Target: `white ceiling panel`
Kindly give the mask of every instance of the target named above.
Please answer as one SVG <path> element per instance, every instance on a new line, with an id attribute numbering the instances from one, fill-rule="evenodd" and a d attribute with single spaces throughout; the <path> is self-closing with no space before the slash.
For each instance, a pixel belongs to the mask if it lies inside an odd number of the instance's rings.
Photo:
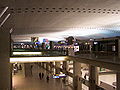
<path id="1" fill-rule="evenodd" d="M 13 26 L 14 30 L 12 34 L 14 35 L 12 36 L 14 40 L 30 40 L 30 37 L 34 36 L 45 37 L 55 39 L 53 38 L 63 39 L 63 38 L 68 36 L 83 37 L 89 38 L 93 37 L 97 38 L 113 36 L 119 36 L 120 34 L 120 18 L 119 20 L 120 14 L 120 1 L 118 0 L 1 0 L 2 4 L 0 4 L 0 6 L 4 6 L 8 5 L 9 7 L 9 11 L 12 15 L 11 23 L 12 21 Z M 86 34 L 90 31 L 89 35 Z M 107 30 L 107 34 L 106 32 Z"/>

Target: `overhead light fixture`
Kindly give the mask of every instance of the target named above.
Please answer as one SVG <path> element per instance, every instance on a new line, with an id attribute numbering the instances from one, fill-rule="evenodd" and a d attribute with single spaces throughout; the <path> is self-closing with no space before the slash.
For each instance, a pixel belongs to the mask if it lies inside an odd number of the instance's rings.
<path id="1" fill-rule="evenodd" d="M 10 63 L 17 63 L 15 62 L 19 63 L 23 63 L 36 62 L 48 62 L 61 61 L 65 61 L 67 57 L 65 56 L 63 57 L 11 57 L 10 59 Z"/>
<path id="2" fill-rule="evenodd" d="M 8 7 L 3 8 L 5 9 L 0 13 L 0 19 L 6 11 L 7 11 Z"/>
<path id="3" fill-rule="evenodd" d="M 41 52 L 13 52 L 13 55 L 41 55 L 43 53 Z"/>
<path id="4" fill-rule="evenodd" d="M 10 14 L 8 14 L 5 18 L 0 24 L 0 27 L 5 23 L 8 18 L 9 18 Z"/>

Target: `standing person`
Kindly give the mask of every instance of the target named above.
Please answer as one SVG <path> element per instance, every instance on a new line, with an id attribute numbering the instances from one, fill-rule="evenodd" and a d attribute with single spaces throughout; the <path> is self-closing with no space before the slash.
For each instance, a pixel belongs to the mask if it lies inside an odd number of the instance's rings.
<path id="1" fill-rule="evenodd" d="M 44 77 L 44 73 L 42 73 L 42 79 Z"/>
<path id="2" fill-rule="evenodd" d="M 87 74 L 85 72 L 84 78 L 86 79 Z"/>
<path id="3" fill-rule="evenodd" d="M 33 65 L 31 65 L 31 70 L 33 67 Z"/>
<path id="4" fill-rule="evenodd" d="M 47 83 L 49 82 L 49 76 L 46 77 Z"/>
<path id="5" fill-rule="evenodd" d="M 39 73 L 39 77 L 41 81 L 41 73 Z"/>
<path id="6" fill-rule="evenodd" d="M 31 67 L 31 75 L 33 75 L 32 72 L 33 74 L 32 69 L 33 71 L 33 65 L 31 65 L 30 69 Z"/>
<path id="7" fill-rule="evenodd" d="M 22 70 L 22 66 L 20 65 L 19 64 L 19 69 Z"/>

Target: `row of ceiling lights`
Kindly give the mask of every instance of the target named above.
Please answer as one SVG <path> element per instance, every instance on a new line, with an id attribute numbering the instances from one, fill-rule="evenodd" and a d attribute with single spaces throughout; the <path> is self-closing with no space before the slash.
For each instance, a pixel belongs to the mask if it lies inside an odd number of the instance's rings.
<path id="1" fill-rule="evenodd" d="M 102 11 L 100 10 L 105 11 L 120 11 L 120 10 L 110 9 L 102 9 L 98 8 L 100 9 L 97 9 L 93 8 L 95 9 L 85 8 L 15 8 L 17 9 L 12 8 L 9 10 L 30 10 L 28 9 L 32 10 L 30 9 L 35 10 L 37 9 L 42 10 L 42 9 L 46 10 L 44 9 L 49 10 L 50 9 L 57 10 L 55 9 L 60 10 L 97 10 Z"/>
<path id="2" fill-rule="evenodd" d="M 97 10 L 102 11 L 100 10 L 105 11 L 118 11 L 119 13 L 120 9 L 114 9 L 102 8 L 104 9 L 100 8 L 95 9 L 97 8 L 78 8 L 80 7 L 75 8 L 71 7 L 70 9 L 70 7 L 66 7 L 62 8 L 63 7 L 58 8 L 52 7 L 35 7 L 27 8 L 29 7 L 22 8 L 24 7 L 20 8 L 16 8 L 12 7 L 14 8 L 10 8 L 10 10 L 30 10 L 28 9 L 32 10 L 30 9 L 35 10 L 37 9 L 42 10 L 42 9 L 46 10 L 44 9 L 49 10 L 50 9 L 57 10 L 55 9 L 60 10 Z M 4 9 L 4 7 L 0 7 L 0 9 Z"/>
<path id="3" fill-rule="evenodd" d="M 65 10 L 60 11 L 56 10 L 56 11 L 51 10 L 49 11 L 44 10 L 44 11 L 39 10 L 37 11 L 33 10 L 29 11 L 25 10 L 26 11 L 17 10 L 19 11 L 10 11 L 10 13 L 22 13 L 26 12 L 25 13 L 30 12 L 34 13 L 32 12 L 45 12 L 43 13 L 48 12 L 52 12 L 50 13 L 55 12 L 67 12 L 67 13 L 71 12 L 75 12 L 88 13 L 103 13 L 107 14 L 105 13 L 110 14 L 119 14 L 119 12 L 111 11 L 113 12 L 107 11 L 84 11 L 86 10 L 79 11 L 81 10 L 75 11 L 69 11 L 71 10 L 63 11 Z"/>
<path id="4" fill-rule="evenodd" d="M 22 13 L 26 12 L 24 13 L 31 12 L 75 12 L 88 13 L 101 13 L 114 14 L 119 14 L 120 10 L 110 9 L 99 9 L 101 8 L 97 9 L 83 8 L 11 8 L 9 9 L 10 13 Z"/>

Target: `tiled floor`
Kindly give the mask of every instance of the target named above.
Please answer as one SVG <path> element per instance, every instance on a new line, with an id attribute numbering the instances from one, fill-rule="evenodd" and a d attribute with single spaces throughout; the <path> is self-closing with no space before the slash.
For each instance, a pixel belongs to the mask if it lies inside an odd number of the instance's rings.
<path id="1" fill-rule="evenodd" d="M 98 78 L 99 81 L 99 85 L 101 80 L 103 82 L 104 82 L 110 85 L 112 85 L 113 82 L 116 82 L 116 74 L 107 74 L 103 75 L 99 75 L 99 80 Z M 87 69 L 86 71 L 82 71 L 82 77 L 84 78 L 85 73 L 88 73 Z M 89 77 L 87 75 L 87 81 Z"/>
<path id="2" fill-rule="evenodd" d="M 44 72 L 45 75 L 47 72 L 41 68 L 40 68 L 36 65 L 34 65 L 33 70 L 33 76 L 31 77 L 26 78 L 23 76 L 23 72 L 21 71 L 20 71 L 15 75 L 13 75 L 13 84 L 14 90 L 73 90 L 68 86 L 64 85 L 61 80 L 57 80 L 52 78 L 51 77 L 48 84 L 46 81 L 46 80 L 45 76 L 46 78 L 46 74 L 42 80 L 39 79 L 38 74 L 40 72 Z"/>
<path id="3" fill-rule="evenodd" d="M 104 75 L 99 75 L 99 84 L 100 86 L 100 81 L 101 81 L 107 84 L 115 87 L 113 84 L 113 82 L 116 82 L 116 75 L 114 74 L 106 74 Z M 84 71 L 86 70 L 82 71 L 82 77 L 84 78 L 85 73 L 88 73 L 87 69 L 86 71 Z M 83 89 L 85 90 L 89 90 L 89 88 L 83 84 L 82 85 Z M 87 81 L 89 77 L 87 75 Z M 105 89 L 108 90 L 110 89 Z"/>
<path id="4" fill-rule="evenodd" d="M 116 75 L 114 74 L 110 74 L 108 75 L 101 75 L 99 76 L 99 80 L 108 84 L 111 85 L 114 83 L 112 82 L 116 82 Z"/>

